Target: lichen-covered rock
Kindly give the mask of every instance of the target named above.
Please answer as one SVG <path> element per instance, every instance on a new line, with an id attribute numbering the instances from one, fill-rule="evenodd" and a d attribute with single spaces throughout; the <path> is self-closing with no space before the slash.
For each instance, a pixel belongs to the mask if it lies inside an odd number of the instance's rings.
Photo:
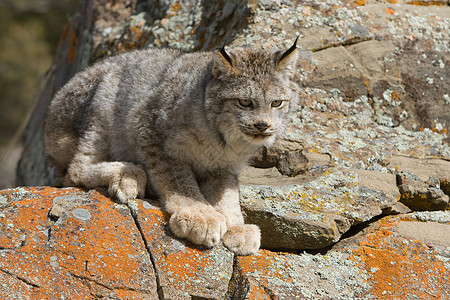
<path id="1" fill-rule="evenodd" d="M 127 207 L 122 205 L 117 205 L 97 192 L 85 192 L 72 188 L 65 189 L 45 188 L 20 188 L 0 191 L 0 275 L 2 279 L 0 285 L 0 299 L 41 299 L 45 298 L 88 299 L 96 297 L 139 299 L 158 299 L 156 279 L 151 260 L 140 234 Z"/>
<path id="2" fill-rule="evenodd" d="M 398 298 L 445 299 L 450 297 L 450 238 L 448 234 L 450 227 L 450 211 L 420 212 L 404 215 L 386 217 L 375 223 L 366 225 L 364 231 L 340 241 L 324 254 L 286 253 L 261 250 L 255 255 L 234 257 L 232 253 L 221 245 L 208 249 L 192 245 L 182 240 L 175 239 L 168 229 L 167 215 L 159 209 L 157 202 L 137 199 L 126 206 L 116 204 L 96 190 L 88 191 L 72 188 L 62 189 L 43 187 L 39 188 L 19 188 L 0 191 L 0 299 L 9 299 L 185 299 L 363 299 Z"/>
<path id="3" fill-rule="evenodd" d="M 242 185 L 240 189 L 241 197 L 241 205 L 247 222 L 256 224 L 261 227 L 262 239 L 262 246 L 269 249 L 299 250 L 304 249 L 317 249 L 326 247 L 338 241 L 342 234 L 349 230 L 352 225 L 367 221 L 374 217 L 382 214 L 382 210 L 397 203 L 399 196 L 398 189 L 395 183 L 395 175 L 382 173 L 374 171 L 352 170 L 329 170 L 317 178 L 306 182 L 301 182 L 303 178 L 291 178 L 285 179 L 281 176 L 271 175 L 271 181 L 266 181 L 266 185 L 254 185 L 258 182 L 253 180 L 252 185 Z M 254 170 L 258 173 L 262 172 Z"/>
<path id="4" fill-rule="evenodd" d="M 169 232 L 168 221 L 168 215 L 162 211 L 156 203 L 136 200 L 133 205 L 137 223 L 153 259 L 155 270 L 158 275 L 158 284 L 160 299 L 190 299 L 194 298 L 205 299 L 222 299 L 227 291 L 233 268 L 233 253 L 222 246 L 217 246 L 211 249 L 195 246 L 183 240 L 174 238 Z"/>
<path id="5" fill-rule="evenodd" d="M 365 234 L 346 242 L 346 247 L 330 251 L 323 255 L 275 253 L 262 250 L 253 256 L 238 257 L 231 283 L 232 288 L 227 299 L 380 299 L 385 298 L 392 299 L 429 298 L 444 299 L 450 297 L 450 255 L 449 251 L 450 241 L 447 234 L 450 229 L 448 221 L 444 223 L 412 221 L 410 217 L 387 217 L 369 227 Z"/>
<path id="6" fill-rule="evenodd" d="M 449 196 L 444 194 L 444 193 L 440 188 L 440 184 L 439 180 L 435 178 L 431 178 L 426 182 L 421 181 L 418 176 L 410 172 L 400 172 L 397 176 L 397 181 L 399 185 L 399 189 L 401 196 L 399 200 L 411 209 L 417 211 L 423 211 L 444 210 L 447 208 L 449 201 Z"/>
<path id="7" fill-rule="evenodd" d="M 422 159 L 418 159 L 409 157 L 393 156 L 388 159 L 388 167 L 395 171 L 397 175 L 397 182 L 401 196 L 400 201 L 413 210 L 444 210 L 449 206 L 450 184 L 450 162 L 445 160 L 432 158 Z"/>
<path id="8" fill-rule="evenodd" d="M 151 202 L 136 200 L 130 203 L 130 207 L 116 204 L 96 191 L 85 192 L 74 188 L 61 189 L 51 188 L 19 188 L 0 191 L 0 292 L 0 299 L 52 298 L 85 299 L 100 297 L 126 299 L 189 299 L 196 297 L 207 299 L 222 299 L 227 291 L 233 268 L 233 253 L 221 245 L 210 249 L 200 248 L 173 237 L 168 230 L 167 215 Z"/>

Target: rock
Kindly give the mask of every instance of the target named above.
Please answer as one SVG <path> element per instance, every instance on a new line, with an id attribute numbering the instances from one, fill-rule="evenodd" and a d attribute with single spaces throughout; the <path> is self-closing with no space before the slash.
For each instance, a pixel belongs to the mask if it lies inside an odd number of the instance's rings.
<path id="1" fill-rule="evenodd" d="M 158 299 L 156 277 L 149 254 L 127 206 L 115 204 L 110 200 L 97 192 L 86 192 L 73 188 L 62 189 L 48 188 L 19 188 L 11 190 L 4 190 L 0 193 L 5 200 L 0 209 L 0 274 L 2 278 L 0 286 L 0 299 L 11 299 L 64 298 L 68 299 L 79 298 L 87 299 L 97 297 L 139 299 Z"/>
<path id="2" fill-rule="evenodd" d="M 412 212 L 411 211 L 411 209 L 402 203 L 400 202 L 399 202 L 395 204 L 394 205 L 383 210 L 383 214 L 386 215 L 404 214 Z"/>
<path id="3" fill-rule="evenodd" d="M 413 221 L 408 217 L 395 216 L 384 218 L 367 229 L 365 235 L 348 240 L 345 248 L 332 250 L 323 255 L 275 253 L 262 250 L 255 256 L 238 257 L 230 286 L 239 287 L 232 293 L 228 294 L 228 299 L 269 299 L 294 297 L 304 299 L 380 299 L 385 297 L 392 298 L 450 298 L 449 270 L 450 271 L 448 246 L 450 246 L 447 233 L 450 228 L 450 223 L 421 222 Z M 428 231 L 435 239 L 425 234 L 416 235 L 417 230 L 424 232 Z"/>
<path id="4" fill-rule="evenodd" d="M 153 260 L 155 271 L 158 276 L 158 284 L 160 299 L 222 299 L 228 290 L 228 285 L 233 269 L 233 253 L 229 251 L 222 245 L 210 249 L 198 247 L 173 237 L 169 232 L 168 221 L 168 215 L 161 211 L 157 203 L 136 200 L 137 208 L 134 212 L 137 224 Z"/>
<path id="5" fill-rule="evenodd" d="M 399 184 L 399 190 L 401 194 L 400 201 L 413 210 L 423 210 L 427 211 L 434 210 L 443 210 L 447 208 L 449 200 L 449 196 L 444 194 L 440 187 L 439 180 L 431 177 L 428 182 L 424 182 L 419 179 L 418 176 L 409 172 L 400 172 L 397 176 L 397 180 Z"/>
<path id="6" fill-rule="evenodd" d="M 233 268 L 233 254 L 223 246 L 218 246 L 211 249 L 199 248 L 184 241 L 173 238 L 168 229 L 167 216 L 152 202 L 137 200 L 130 202 L 130 207 L 116 204 L 96 191 L 85 192 L 74 188 L 61 189 L 49 188 L 19 188 L 0 191 L 0 257 L 0 276 L 8 285 L 4 286 L 0 285 L 0 298 L 32 298 L 51 297 L 81 298 L 102 297 L 136 299 L 190 299 L 194 297 L 209 299 L 222 299 L 227 291 Z"/>
<path id="7" fill-rule="evenodd" d="M 294 176 L 305 173 L 310 170 L 317 167 L 328 167 L 331 165 L 330 160 L 330 156 L 327 154 L 315 153 L 311 151 L 306 151 L 304 145 L 297 140 L 292 140 L 287 138 L 285 139 L 278 139 L 271 148 L 263 147 L 260 151 L 260 153 L 255 156 L 251 161 L 251 165 L 258 168 L 267 168 L 276 167 L 281 174 L 289 176 Z"/>
<path id="8" fill-rule="evenodd" d="M 449 192 L 448 188 L 450 180 L 450 162 L 445 160 L 428 158 L 422 160 L 399 156 L 393 156 L 387 160 L 389 167 L 397 172 L 397 182 L 401 195 L 400 201 L 408 206 L 411 210 L 443 210 L 448 207 L 449 199 Z"/>
<path id="9" fill-rule="evenodd" d="M 264 185 L 256 185 L 262 171 L 253 170 L 259 177 L 255 176 L 252 181 L 248 179 L 251 171 L 247 170 L 245 177 L 241 177 L 241 205 L 246 221 L 260 226 L 262 235 L 261 243 L 263 248 L 270 249 L 296 250 L 324 248 L 338 241 L 341 236 L 353 225 L 368 221 L 374 217 L 382 214 L 382 210 L 397 203 L 399 196 L 398 190 L 395 184 L 395 175 L 373 171 L 353 170 L 330 170 L 313 180 L 302 182 L 306 178 L 289 178 L 278 176 L 273 172 L 269 172 L 270 182 L 263 179 Z M 245 178 L 253 185 L 246 185 Z"/>
<path id="10" fill-rule="evenodd" d="M 450 228 L 450 211 L 418 212 L 407 215 L 389 216 L 371 224 L 357 234 L 345 237 L 324 254 L 286 253 L 261 250 L 255 255 L 236 257 L 220 244 L 210 249 L 195 246 L 173 237 L 168 228 L 167 215 L 160 210 L 157 201 L 136 199 L 126 206 L 117 204 L 102 195 L 102 190 L 85 191 L 74 188 L 19 188 L 0 191 L 0 299 L 35 299 L 39 298 L 92 299 L 96 298 L 135 299 L 277 299 L 291 298 L 312 299 L 377 299 L 385 297 L 394 298 L 448 298 L 450 289 L 450 241 L 447 234 Z"/>
<path id="11" fill-rule="evenodd" d="M 410 172 L 417 175 L 419 179 L 424 182 L 432 180 L 432 178 L 439 180 L 441 184 L 448 185 L 448 182 L 450 182 L 450 161 L 446 159 L 429 158 L 421 159 L 411 157 L 394 155 L 386 159 L 387 167 L 393 170 L 398 172 L 405 171 Z"/>

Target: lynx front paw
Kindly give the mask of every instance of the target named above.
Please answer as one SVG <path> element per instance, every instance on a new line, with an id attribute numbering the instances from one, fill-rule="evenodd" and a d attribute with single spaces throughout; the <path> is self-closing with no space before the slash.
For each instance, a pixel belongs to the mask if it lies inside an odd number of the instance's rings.
<path id="1" fill-rule="evenodd" d="M 193 243 L 210 247 L 218 244 L 220 240 L 227 230 L 226 225 L 226 221 L 223 215 L 217 212 L 214 208 L 205 205 L 200 206 L 184 207 L 172 214 L 169 222 L 171 229 L 175 235 L 181 238 L 186 238 Z"/>
<path id="2" fill-rule="evenodd" d="M 146 174 L 144 170 L 138 166 L 131 164 L 127 163 L 121 168 L 120 173 L 113 177 L 110 183 L 108 191 L 111 196 L 115 196 L 117 200 L 121 203 L 127 203 L 131 199 L 138 197 L 145 197 L 146 178 Z"/>
<path id="3" fill-rule="evenodd" d="M 246 255 L 253 254 L 257 252 L 260 246 L 260 229 L 256 225 L 246 224 L 244 225 L 237 225 L 229 228 L 223 238 L 223 242 L 227 248 L 239 255 Z"/>

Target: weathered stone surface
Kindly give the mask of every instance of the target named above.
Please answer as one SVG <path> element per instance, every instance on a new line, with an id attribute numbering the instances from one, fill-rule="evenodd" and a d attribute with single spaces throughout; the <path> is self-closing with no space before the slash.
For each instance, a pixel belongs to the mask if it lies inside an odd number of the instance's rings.
<path id="1" fill-rule="evenodd" d="M 77 189 L 34 188 L 1 190 L 0 217 L 0 275 L 3 279 L 0 285 L 0 299 L 38 299 L 47 298 L 88 299 L 96 297 L 139 299 L 158 299 L 155 275 L 149 255 L 127 207 L 115 204 L 97 192 L 83 192 Z M 50 216 L 49 212 L 55 210 L 59 212 Z M 63 203 L 64 209 L 55 208 Z"/>
<path id="2" fill-rule="evenodd" d="M 320 167 L 325 168 L 331 166 L 330 157 L 328 154 L 317 153 L 310 151 L 306 151 L 304 144 L 301 141 L 286 138 L 282 139 L 278 139 L 270 148 L 263 147 L 257 155 L 251 160 L 251 165 L 258 168 L 267 168 L 276 167 L 281 174 L 289 176 L 297 176 L 295 175 L 303 174 L 316 167 Z"/>
<path id="3" fill-rule="evenodd" d="M 444 193 L 440 188 L 439 180 L 435 178 L 431 178 L 426 182 L 421 181 L 417 175 L 409 172 L 401 172 L 397 175 L 397 179 L 399 186 L 399 190 L 401 194 L 400 201 L 413 210 L 422 210 L 426 211 L 439 210 L 443 210 L 447 208 L 449 201 L 449 196 L 444 194 Z"/>
<path id="4" fill-rule="evenodd" d="M 411 172 L 419 176 L 420 180 L 424 182 L 428 181 L 433 178 L 437 179 L 445 184 L 450 181 L 450 160 L 439 159 L 432 157 L 420 159 L 414 157 L 400 156 L 395 155 L 386 159 L 387 167 L 398 172 L 403 171 Z"/>
<path id="5" fill-rule="evenodd" d="M 362 96 L 351 103 L 344 101 L 342 93 L 338 90 L 333 90 L 328 93 L 322 90 L 304 88 L 303 106 L 294 117 L 285 135 L 288 139 L 297 141 L 303 145 L 305 152 L 324 154 L 330 155 L 331 161 L 312 166 L 312 169 L 327 166 L 349 167 L 387 172 L 386 165 L 390 163 L 388 159 L 393 156 L 413 156 L 418 158 L 435 157 L 450 158 L 450 150 L 444 139 L 444 135 L 435 133 L 427 129 L 415 132 L 407 130 L 401 126 L 393 128 L 379 125 L 373 121 L 373 113 L 369 98 Z"/>
<path id="6" fill-rule="evenodd" d="M 342 234 L 349 230 L 352 225 L 367 221 L 376 216 L 382 214 L 382 210 L 395 204 L 400 196 L 395 181 L 395 175 L 363 170 L 330 170 L 313 180 L 302 183 L 300 177 L 295 184 L 295 177 L 284 181 L 282 176 L 278 177 L 271 172 L 271 183 L 267 185 L 245 185 L 245 180 L 240 188 L 241 198 L 241 206 L 247 222 L 259 225 L 262 233 L 262 246 L 269 249 L 280 249 L 291 250 L 323 248 L 337 242 Z M 258 174 L 263 171 L 253 170 Z"/>
<path id="7" fill-rule="evenodd" d="M 387 215 L 391 215 L 402 214 L 410 213 L 412 210 L 402 203 L 400 201 L 392 206 L 383 210 L 383 214 Z"/>
<path id="8" fill-rule="evenodd" d="M 385 217 L 366 230 L 366 234 L 347 241 L 345 248 L 333 250 L 324 255 L 274 253 L 261 250 L 257 255 L 237 258 L 231 285 L 235 287 L 234 292 L 229 294 L 229 299 L 364 299 L 411 299 L 415 298 L 426 299 L 445 299 L 450 297 L 450 260 L 448 232 L 450 228 L 450 223 L 423 222 L 411 221 L 411 217 Z M 416 235 L 415 230 L 428 231 L 431 235 Z"/>
<path id="9" fill-rule="evenodd" d="M 385 218 L 368 226 L 358 234 L 340 241 L 326 254 L 293 254 L 260 250 L 256 255 L 236 257 L 221 245 L 209 249 L 196 247 L 173 237 L 168 229 L 167 215 L 160 210 L 156 202 L 139 200 L 131 201 L 128 207 L 116 204 L 96 191 L 87 192 L 73 188 L 19 188 L 0 191 L 0 299 L 39 299 L 43 298 L 90 299 L 102 298 L 113 299 L 242 299 L 364 299 L 395 298 L 445 299 L 450 297 L 450 242 L 448 234 L 450 227 L 450 211 L 422 212 Z"/>
<path id="10" fill-rule="evenodd" d="M 223 246 L 217 246 L 211 249 L 203 248 L 199 248 L 183 240 L 176 239 L 169 233 L 168 220 L 168 215 L 162 211 L 156 203 L 136 200 L 136 205 L 134 211 L 137 223 L 143 235 L 154 262 L 155 270 L 158 277 L 158 282 L 159 294 L 161 299 L 190 299 L 194 298 L 203 299 L 222 299 L 227 291 L 232 272 L 233 260 L 233 253 L 229 251 Z"/>
<path id="11" fill-rule="evenodd" d="M 388 159 L 388 167 L 397 174 L 397 182 L 401 195 L 400 201 L 413 210 L 442 210 L 448 208 L 450 189 L 449 191 L 450 181 L 450 162 L 445 160 L 432 158 L 422 159 L 418 159 L 409 157 L 393 156 Z"/>

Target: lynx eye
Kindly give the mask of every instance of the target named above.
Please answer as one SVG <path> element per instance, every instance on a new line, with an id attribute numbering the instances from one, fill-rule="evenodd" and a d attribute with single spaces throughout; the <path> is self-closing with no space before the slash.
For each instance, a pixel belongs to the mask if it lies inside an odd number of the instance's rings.
<path id="1" fill-rule="evenodd" d="M 283 103 L 285 101 L 281 100 L 276 100 L 272 102 L 271 105 L 273 107 L 280 107 Z"/>
<path id="2" fill-rule="evenodd" d="M 238 99 L 238 101 L 237 99 L 238 103 L 241 107 L 246 107 L 244 108 L 251 107 L 253 103 L 252 102 L 251 100 L 247 99 Z"/>

